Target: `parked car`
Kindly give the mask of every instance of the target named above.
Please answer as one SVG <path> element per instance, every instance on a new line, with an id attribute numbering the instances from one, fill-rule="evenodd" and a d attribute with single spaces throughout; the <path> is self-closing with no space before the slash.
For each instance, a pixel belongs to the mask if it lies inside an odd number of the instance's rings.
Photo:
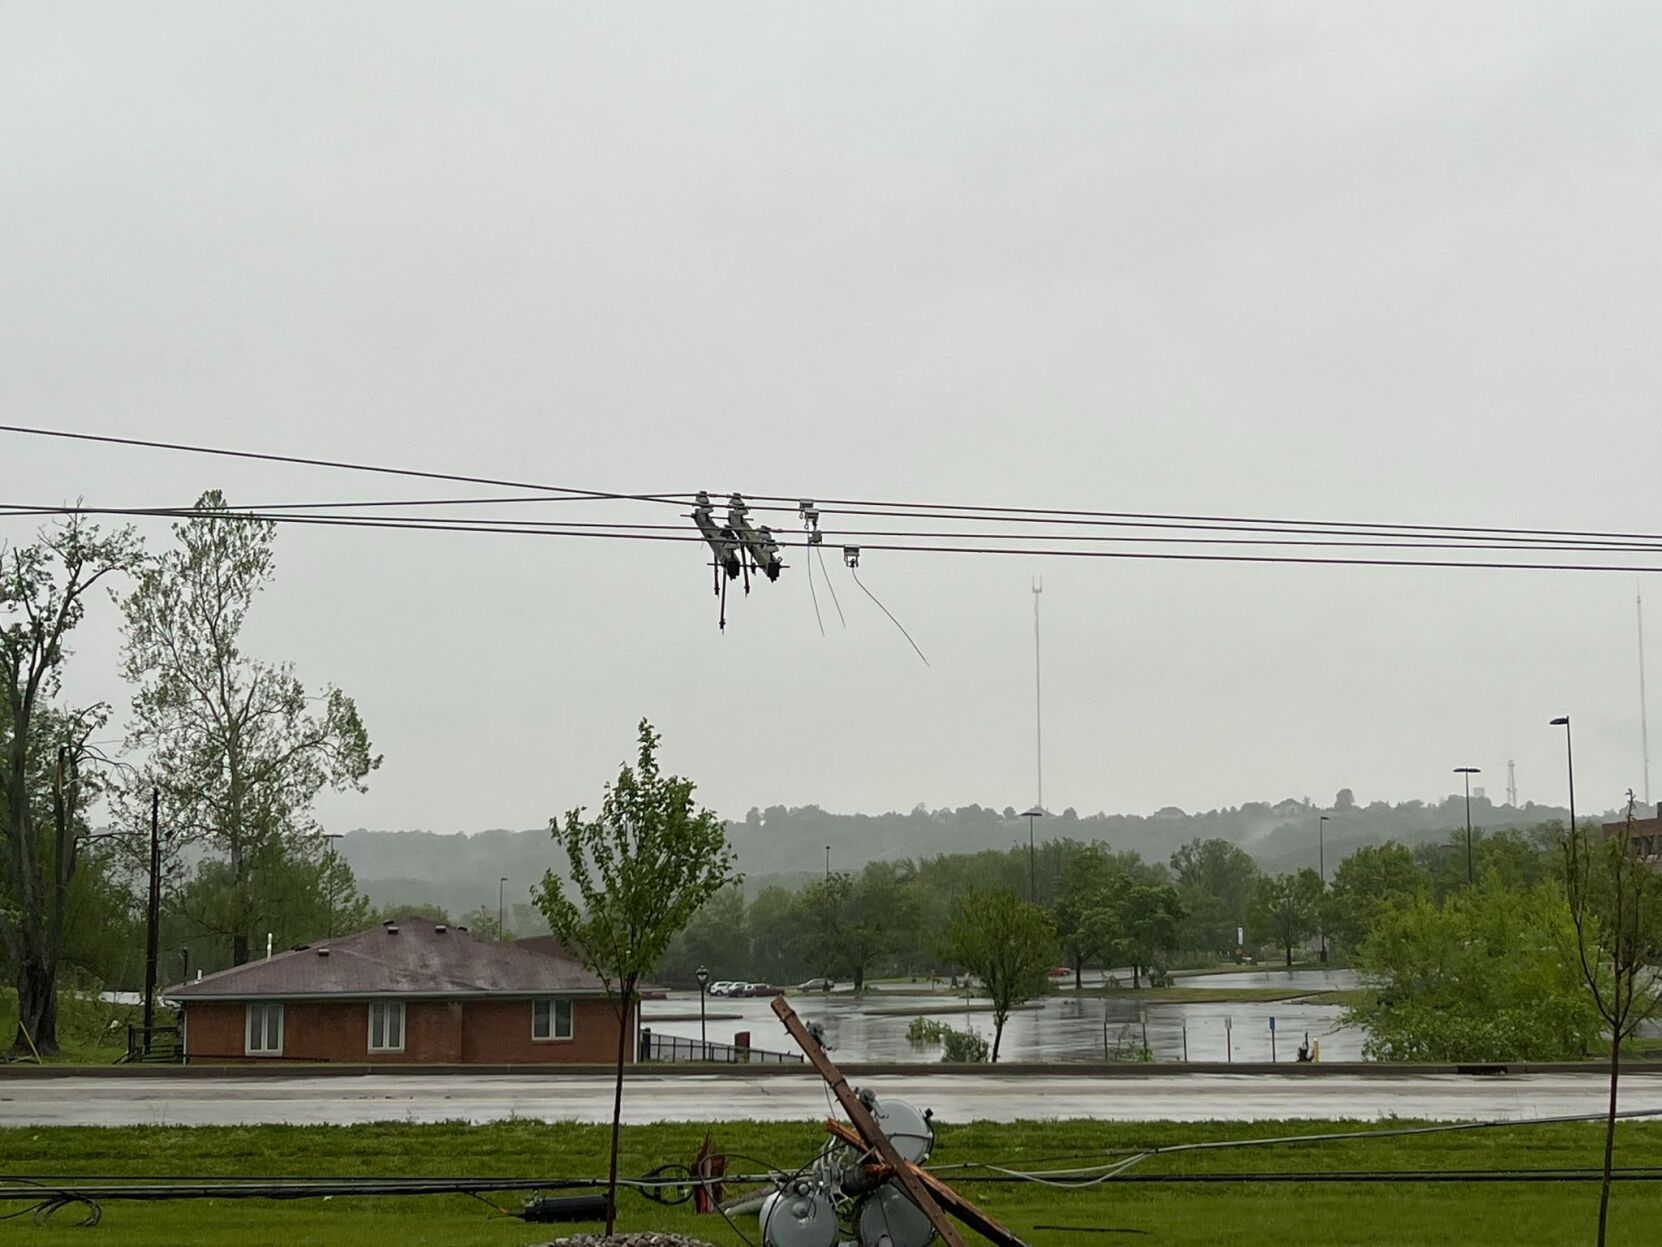
<path id="1" fill-rule="evenodd" d="M 1063 978 L 1072 977 L 1073 973 L 1071 968 L 1063 966 L 1057 966 L 1048 971 L 1048 977 L 1053 978 Z"/>
<path id="2" fill-rule="evenodd" d="M 746 995 L 750 997 L 766 997 L 781 996 L 785 993 L 782 988 L 763 983 L 752 983 L 747 985 Z"/>
<path id="3" fill-rule="evenodd" d="M 828 992 L 834 989 L 835 984 L 833 979 L 826 977 L 816 977 L 799 984 L 797 990 L 805 992 L 817 991 Z"/>
<path id="4" fill-rule="evenodd" d="M 710 996 L 728 996 L 733 988 L 740 985 L 730 980 L 721 980 L 709 985 L 707 991 Z"/>

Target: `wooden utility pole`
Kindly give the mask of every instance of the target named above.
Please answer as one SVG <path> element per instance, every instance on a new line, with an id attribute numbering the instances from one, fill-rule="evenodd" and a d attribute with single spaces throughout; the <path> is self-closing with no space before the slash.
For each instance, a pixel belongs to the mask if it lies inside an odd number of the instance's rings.
<path id="1" fill-rule="evenodd" d="M 876 1153 L 879 1161 L 928 1220 L 947 1247 L 964 1247 L 963 1240 L 942 1205 L 1000 1247 L 1025 1247 L 1024 1242 L 930 1174 L 901 1156 L 874 1116 L 783 997 L 775 997 L 770 1006 L 847 1113 L 860 1146 Z M 839 1128 L 831 1131 L 846 1140 L 850 1137 Z"/>

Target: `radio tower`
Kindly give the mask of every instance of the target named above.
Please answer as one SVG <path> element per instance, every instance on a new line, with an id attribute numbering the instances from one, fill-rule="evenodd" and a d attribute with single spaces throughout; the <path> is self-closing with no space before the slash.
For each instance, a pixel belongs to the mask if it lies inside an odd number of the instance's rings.
<path id="1" fill-rule="evenodd" d="M 1043 810 L 1042 791 L 1042 696 L 1040 646 L 1040 597 L 1042 593 L 1042 577 L 1035 576 L 1032 585 L 1034 609 L 1035 657 L 1035 735 L 1036 757 L 1036 808 Z"/>
<path id="2" fill-rule="evenodd" d="M 1507 766 L 1507 799 L 1508 805 L 1515 809 L 1518 803 L 1518 798 L 1515 774 L 1515 761 L 1509 760 Z"/>

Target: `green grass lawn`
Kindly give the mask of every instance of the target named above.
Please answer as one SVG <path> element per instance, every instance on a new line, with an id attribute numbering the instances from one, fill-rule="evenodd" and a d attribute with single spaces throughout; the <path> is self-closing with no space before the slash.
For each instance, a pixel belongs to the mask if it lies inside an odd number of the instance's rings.
<path id="1" fill-rule="evenodd" d="M 979 1183 L 947 1175 L 957 1186 L 1036 1247 L 1146 1237 L 1083 1233 L 1077 1230 L 1135 1230 L 1158 1244 L 1550 1244 L 1591 1241 L 1597 1184 L 1518 1184 L 1106 1186 L 1084 1191 Z M 8 1175 L 483 1175 L 572 1176 L 604 1173 L 607 1130 L 601 1127 L 518 1122 L 479 1127 L 448 1125 L 221 1128 L 61 1128 L 0 1131 L 0 1169 Z M 283 1202 L 222 1200 L 149 1204 L 109 1202 L 99 1228 L 80 1230 L 65 1224 L 35 1228 L 26 1219 L 0 1224 L 0 1241 L 135 1247 L 194 1244 L 384 1247 L 490 1247 L 539 1243 L 583 1227 L 527 1225 L 462 1196 Z M 1153 1158 L 1135 1172 L 1270 1171 L 1592 1166 L 1600 1158 L 1601 1126 L 1576 1124 L 1515 1128 L 1390 1140 L 1291 1145 Z M 1353 1129 L 1351 1124 L 1182 1125 L 1077 1122 L 942 1125 L 934 1165 L 984 1159 L 1011 1167 L 1075 1164 L 1108 1150 L 1202 1140 Z M 807 1159 L 822 1138 L 817 1124 L 734 1123 L 715 1125 L 714 1138 L 725 1150 L 792 1167 Z M 625 1130 L 622 1167 L 625 1174 L 692 1157 L 705 1130 L 700 1125 L 662 1125 Z M 742 1241 L 718 1218 L 653 1205 L 627 1193 L 620 1200 L 622 1228 L 682 1230 L 726 1246 Z M 1627 1182 L 1614 1191 L 1612 1244 L 1649 1244 L 1662 1217 L 1662 1188 Z M 1662 1165 L 1662 1124 L 1625 1123 L 1619 1128 L 1618 1165 Z M 501 1206 L 518 1207 L 515 1195 L 499 1195 Z M 754 1217 L 739 1222 L 754 1239 Z"/>
<path id="2" fill-rule="evenodd" d="M 108 1004 L 97 1000 L 95 996 L 80 996 L 64 991 L 59 998 L 59 1030 L 60 1052 L 46 1056 L 46 1063 L 111 1064 L 126 1051 L 126 1023 L 138 1023 L 142 1017 L 141 1007 Z M 15 989 L 0 987 L 0 1049 L 9 1050 L 17 1028 L 17 999 Z"/>

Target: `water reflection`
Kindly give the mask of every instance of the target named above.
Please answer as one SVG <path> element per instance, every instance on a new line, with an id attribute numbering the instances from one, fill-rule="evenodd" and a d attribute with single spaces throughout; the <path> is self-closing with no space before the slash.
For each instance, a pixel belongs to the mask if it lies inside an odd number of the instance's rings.
<path id="1" fill-rule="evenodd" d="M 1274 1058 L 1291 1063 L 1304 1036 L 1319 1042 L 1325 1060 L 1360 1060 L 1363 1032 L 1340 1025 L 1340 1006 L 1292 1001 L 1269 1003 L 1141 1003 L 1133 995 L 1079 998 L 1064 989 L 1010 1015 L 1003 1039 L 1000 1059 L 1021 1062 L 1083 1062 L 1103 1060 L 1105 1050 L 1127 1054 L 1140 1047 L 1145 1033 L 1155 1061 L 1268 1061 L 1272 1059 L 1271 1018 L 1275 1021 Z M 905 1037 L 909 1020 L 922 1012 L 960 1029 L 974 1029 L 991 1041 L 992 1020 L 983 1000 L 954 1008 L 949 996 L 913 997 L 887 992 L 865 996 L 792 996 L 793 1006 L 805 1017 L 822 1023 L 836 1058 L 846 1061 L 939 1061 L 940 1045 L 914 1045 Z M 732 1044 L 739 1033 L 748 1032 L 751 1046 L 787 1052 L 795 1048 L 765 999 L 708 1000 L 707 1039 Z M 1185 980 L 1187 986 L 1227 988 L 1288 988 L 1313 991 L 1348 989 L 1357 984 L 1351 971 L 1257 970 Z M 698 995 L 693 991 L 643 1005 L 643 1025 L 661 1033 L 698 1038 Z"/>

